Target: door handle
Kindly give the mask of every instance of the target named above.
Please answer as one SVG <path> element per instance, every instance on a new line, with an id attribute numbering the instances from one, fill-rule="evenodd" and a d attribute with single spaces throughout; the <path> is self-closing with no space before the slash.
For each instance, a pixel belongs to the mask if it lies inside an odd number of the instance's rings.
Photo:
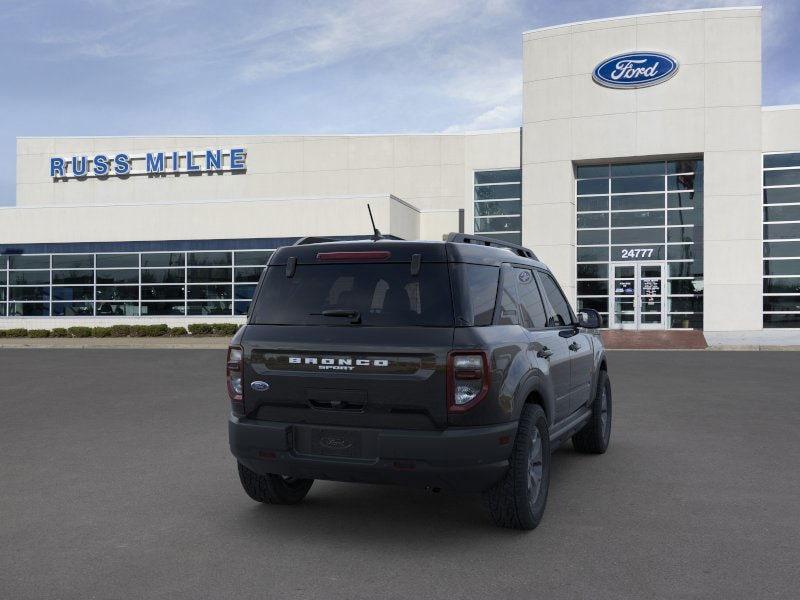
<path id="1" fill-rule="evenodd" d="M 568 347 L 570 351 L 576 351 L 580 349 L 581 347 L 578 343 L 573 341 Z"/>
<path id="2" fill-rule="evenodd" d="M 544 346 L 537 352 L 537 357 L 548 359 L 552 356 L 553 353 L 548 347 Z"/>

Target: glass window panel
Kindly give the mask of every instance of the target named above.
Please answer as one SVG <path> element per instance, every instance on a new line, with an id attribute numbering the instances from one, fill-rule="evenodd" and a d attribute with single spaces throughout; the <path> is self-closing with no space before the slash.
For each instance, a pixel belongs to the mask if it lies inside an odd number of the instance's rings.
<path id="1" fill-rule="evenodd" d="M 578 230 L 577 235 L 577 243 L 580 245 L 587 245 L 608 244 L 609 235 L 607 229 L 602 230 Z"/>
<path id="2" fill-rule="evenodd" d="M 6 294 L 6 290 L 7 291 L 5 287 L 0 287 L 0 302 L 3 302 L 7 300 Z"/>
<path id="3" fill-rule="evenodd" d="M 232 294 L 230 283 L 224 285 L 190 285 L 187 289 L 187 298 L 190 300 L 203 300 L 226 299 L 230 299 Z"/>
<path id="4" fill-rule="evenodd" d="M 5 255 L 0 255 L 0 271 L 4 270 L 7 268 L 8 260 L 7 256 Z"/>
<path id="5" fill-rule="evenodd" d="M 693 297 L 670 297 L 668 300 L 668 312 L 702 312 L 702 296 L 697 296 Z"/>
<path id="6" fill-rule="evenodd" d="M 163 267 L 181 267 L 185 265 L 184 257 L 184 253 L 180 252 L 181 253 L 145 253 L 141 254 L 141 266 L 154 268 Z"/>
<path id="7" fill-rule="evenodd" d="M 789 170 L 764 171 L 764 186 L 785 185 L 795 185 L 800 184 L 800 169 L 793 169 Z"/>
<path id="8" fill-rule="evenodd" d="M 112 302 L 104 301 L 96 303 L 96 314 L 99 316 L 139 316 L 139 307 L 137 302 Z"/>
<path id="9" fill-rule="evenodd" d="M 185 270 L 182 268 L 174 268 L 172 269 L 142 269 L 141 274 L 141 279 L 142 283 L 185 283 Z"/>
<path id="10" fill-rule="evenodd" d="M 685 328 L 702 329 L 703 325 L 703 318 L 702 314 L 687 314 L 683 315 L 669 315 L 669 327 L 676 329 Z"/>
<path id="11" fill-rule="evenodd" d="M 592 180 L 577 180 L 577 195 L 602 194 L 608 194 L 608 179 L 594 179 Z"/>
<path id="12" fill-rule="evenodd" d="M 693 242 L 694 240 L 695 231 L 693 227 L 671 227 L 667 229 L 667 241 L 670 243 Z"/>
<path id="13" fill-rule="evenodd" d="M 764 203 L 767 204 L 795 203 L 800 203 L 800 187 L 795 187 L 793 188 L 787 188 L 765 189 L 763 192 Z"/>
<path id="14" fill-rule="evenodd" d="M 8 305 L 8 316 L 49 316 L 50 307 L 49 303 L 27 302 L 10 302 Z"/>
<path id="15" fill-rule="evenodd" d="M 189 315 L 196 315 L 200 316 L 205 315 L 215 315 L 219 316 L 231 314 L 231 301 L 213 301 L 211 302 L 192 302 L 188 303 L 187 307 Z"/>
<path id="16" fill-rule="evenodd" d="M 577 295 L 608 295 L 608 280 L 603 281 L 577 281 Z"/>
<path id="17" fill-rule="evenodd" d="M 693 210 L 671 210 L 667 212 L 667 221 L 668 225 L 695 225 L 695 216 L 700 212 Z"/>
<path id="18" fill-rule="evenodd" d="M 54 254 L 52 257 L 52 268 L 73 269 L 90 269 L 94 267 L 94 258 L 92 254 L 74 255 L 62 255 Z"/>
<path id="19" fill-rule="evenodd" d="M 671 175 L 667 177 L 667 190 L 693 190 L 696 184 L 694 174 L 684 174 L 680 175 Z"/>
<path id="20" fill-rule="evenodd" d="M 135 268 L 139 266 L 139 254 L 98 254 L 96 257 L 96 264 L 97 268 Z"/>
<path id="21" fill-rule="evenodd" d="M 188 271 L 188 283 L 205 283 L 230 282 L 232 278 L 232 270 L 229 268 L 190 268 Z"/>
<path id="22" fill-rule="evenodd" d="M 4 304 L 0 304 L 0 316 L 6 316 L 6 312 L 7 306 Z"/>
<path id="23" fill-rule="evenodd" d="M 671 245 L 667 247 L 667 259 L 671 260 L 694 259 L 693 245 L 687 244 L 685 245 Z"/>
<path id="24" fill-rule="evenodd" d="M 608 227 L 609 218 L 607 212 L 600 213 L 578 214 L 577 217 L 577 228 L 593 228 Z"/>
<path id="25" fill-rule="evenodd" d="M 234 256 L 235 264 L 240 266 L 251 265 L 259 265 L 263 266 L 267 264 L 268 260 L 272 253 L 271 251 L 262 251 L 235 251 Z"/>
<path id="26" fill-rule="evenodd" d="M 225 266 L 231 264 L 231 252 L 219 252 L 190 252 L 187 256 L 188 266 Z"/>
<path id="27" fill-rule="evenodd" d="M 764 257 L 796 257 L 800 258 L 800 242 L 792 241 L 788 242 L 764 242 Z"/>
<path id="28" fill-rule="evenodd" d="M 800 223 L 792 223 L 788 224 L 772 224 L 764 225 L 764 239 L 800 239 Z"/>
<path id="29" fill-rule="evenodd" d="M 667 206 L 670 208 L 693 208 L 700 207 L 702 204 L 703 193 L 699 191 L 695 191 L 691 192 L 675 192 L 667 194 Z"/>
<path id="30" fill-rule="evenodd" d="M 512 270 L 510 285 L 516 287 L 521 315 L 520 324 L 529 329 L 538 329 L 546 326 L 547 316 L 544 304 L 539 287 L 535 278 L 529 269 L 516 268 Z M 514 289 L 509 290 L 509 285 L 504 282 L 503 294 L 504 310 L 507 316 L 500 315 L 504 320 L 500 324 L 514 324 L 517 320 L 508 310 L 514 311 Z"/>
<path id="31" fill-rule="evenodd" d="M 630 227 L 664 225 L 665 214 L 663 210 L 658 211 L 617 212 L 611 215 L 611 223 L 612 227 Z"/>
<path id="32" fill-rule="evenodd" d="M 784 278 L 765 278 L 763 281 L 763 291 L 766 293 L 791 294 L 800 294 L 800 277 L 788 277 Z"/>
<path id="33" fill-rule="evenodd" d="M 246 301 L 234 301 L 234 315 L 246 315 L 252 302 Z"/>
<path id="34" fill-rule="evenodd" d="M 93 302 L 54 302 L 52 305 L 52 316 L 65 316 L 69 317 L 80 316 L 94 316 Z"/>
<path id="35" fill-rule="evenodd" d="M 577 199 L 577 212 L 586 211 L 608 210 L 609 205 L 608 196 L 603 197 L 586 197 Z"/>
<path id="36" fill-rule="evenodd" d="M 11 271 L 8 278 L 10 285 L 35 285 L 50 284 L 50 271 Z"/>
<path id="37" fill-rule="evenodd" d="M 521 233 L 482 233 L 482 235 L 489 238 L 512 243 L 519 245 L 521 244 Z"/>
<path id="38" fill-rule="evenodd" d="M 50 287 L 9 287 L 9 299 L 13 301 L 45 301 L 50 299 Z"/>
<path id="39" fill-rule="evenodd" d="M 608 264 L 582 264 L 577 266 L 577 274 L 578 278 L 608 278 Z"/>
<path id="40" fill-rule="evenodd" d="M 120 301 L 127 300 L 139 300 L 139 290 L 138 286 L 96 286 L 96 299 L 109 301 L 116 300 Z"/>
<path id="41" fill-rule="evenodd" d="M 602 165 L 582 165 L 576 167 L 576 179 L 589 178 L 596 178 L 601 177 L 608 178 L 609 174 L 609 167 L 606 163 Z"/>
<path id="42" fill-rule="evenodd" d="M 611 183 L 611 189 L 612 193 L 629 193 L 640 192 L 663 191 L 665 186 L 664 177 L 656 176 L 646 176 L 644 177 L 612 178 Z"/>
<path id="43" fill-rule="evenodd" d="M 177 302 L 143 302 L 141 305 L 141 316 L 159 316 L 182 315 L 186 314 L 183 301 Z"/>
<path id="44" fill-rule="evenodd" d="M 9 260 L 9 269 L 50 269 L 50 255 L 11 255 L 8 260 Z"/>
<path id="45" fill-rule="evenodd" d="M 181 285 L 143 285 L 141 288 L 141 297 L 142 301 L 161 300 L 171 300 L 184 299 L 185 287 Z"/>
<path id="46" fill-rule="evenodd" d="M 264 268 L 262 267 L 243 267 L 243 268 L 234 268 L 234 280 L 237 282 L 257 282 Z"/>
<path id="47" fill-rule="evenodd" d="M 93 300 L 93 286 L 54 286 L 52 289 L 52 299 L 55 301 L 62 301 L 85 300 L 89 301 Z"/>
<path id="48" fill-rule="evenodd" d="M 474 219 L 475 229 L 475 233 L 486 232 L 499 232 L 503 233 L 521 230 L 521 217 L 485 217 Z"/>
<path id="49" fill-rule="evenodd" d="M 586 309 L 593 309 L 599 312 L 608 312 L 608 298 L 578 298 L 577 303 L 579 311 Z"/>
<path id="50" fill-rule="evenodd" d="M 764 155 L 763 164 L 765 168 L 784 167 L 789 167 L 800 166 L 800 153 L 784 153 L 780 154 L 774 154 Z"/>
<path id="51" fill-rule="evenodd" d="M 765 221 L 800 221 L 800 204 L 793 206 L 768 206 L 764 208 L 764 215 Z"/>
<path id="52" fill-rule="evenodd" d="M 764 328 L 800 328 L 800 314 L 765 314 L 763 318 Z"/>
<path id="53" fill-rule="evenodd" d="M 510 200 L 512 201 L 477 202 L 474 204 L 475 216 L 487 216 L 513 214 L 521 214 L 521 200 Z"/>
<path id="54" fill-rule="evenodd" d="M 611 164 L 611 177 L 620 176 L 645 175 L 664 175 L 665 171 L 665 164 L 662 160 L 657 162 L 619 164 Z"/>
<path id="55" fill-rule="evenodd" d="M 637 194 L 639 195 L 619 196 L 611 196 L 611 210 L 655 209 L 664 208 L 665 200 L 663 194 Z"/>
<path id="56" fill-rule="evenodd" d="M 517 182 L 521 181 L 521 170 L 517 169 L 510 169 L 506 170 L 480 171 L 475 171 L 475 184 L 501 183 L 506 182 Z"/>
<path id="57" fill-rule="evenodd" d="M 764 261 L 764 275 L 796 275 L 800 276 L 800 259 L 795 260 L 768 260 Z"/>
<path id="58" fill-rule="evenodd" d="M 651 229 L 611 229 L 611 244 L 643 244 L 664 242 L 664 228 L 653 228 Z"/>
<path id="59" fill-rule="evenodd" d="M 678 279 L 678 280 L 669 280 L 669 294 L 696 294 L 701 292 L 703 284 L 701 280 Z"/>
<path id="60" fill-rule="evenodd" d="M 668 174 L 685 173 L 697 172 L 702 170 L 703 166 L 702 160 L 678 160 L 676 161 L 668 161 L 666 164 Z"/>
<path id="61" fill-rule="evenodd" d="M 674 262 L 668 264 L 669 276 L 673 277 L 690 276 L 695 276 L 693 262 Z"/>
<path id="62" fill-rule="evenodd" d="M 475 200 L 485 200 L 511 198 L 521 198 L 521 184 L 502 184 L 504 185 L 481 186 L 477 186 L 474 188 Z"/>
<path id="63" fill-rule="evenodd" d="M 544 294 L 548 299 L 553 311 L 552 317 L 548 320 L 548 326 L 562 326 L 569 325 L 574 322 L 573 315 L 567 300 L 559 288 L 555 280 L 549 273 L 539 272 L 539 277 L 541 281 Z"/>
<path id="64" fill-rule="evenodd" d="M 609 257 L 609 252 L 607 247 L 577 247 L 577 261 L 582 262 L 591 262 L 608 261 Z"/>
<path id="65" fill-rule="evenodd" d="M 234 298 L 238 300 L 247 299 L 252 299 L 255 293 L 256 285 L 236 285 L 235 288 Z"/>
<path id="66" fill-rule="evenodd" d="M 5 270 L 1 270 L 3 271 L 0 271 L 0 286 L 2 286 L 6 284 L 7 279 L 7 275 Z"/>
<path id="67" fill-rule="evenodd" d="M 763 310 L 766 311 L 793 312 L 800 312 L 800 295 L 794 296 L 765 296 L 763 299 Z"/>
<path id="68" fill-rule="evenodd" d="M 104 270 L 98 269 L 96 272 L 96 284 L 137 284 L 139 281 L 139 271 L 135 269 L 124 269 Z"/>
<path id="69" fill-rule="evenodd" d="M 52 273 L 52 284 L 90 284 L 94 283 L 94 270 L 54 270 Z"/>

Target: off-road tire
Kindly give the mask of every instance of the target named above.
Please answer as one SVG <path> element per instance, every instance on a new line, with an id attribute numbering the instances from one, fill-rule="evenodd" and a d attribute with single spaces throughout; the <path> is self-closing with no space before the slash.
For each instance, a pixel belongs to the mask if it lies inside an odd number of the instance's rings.
<path id="1" fill-rule="evenodd" d="M 305 498 L 314 481 L 313 479 L 302 479 L 288 478 L 273 474 L 261 475 L 254 472 L 240 463 L 237 463 L 240 481 L 246 493 L 255 501 L 270 504 L 297 504 Z"/>
<path id="2" fill-rule="evenodd" d="M 516 436 L 510 459 L 509 469 L 501 481 L 484 493 L 484 501 L 495 524 L 502 527 L 526 530 L 534 529 L 539 523 L 544 513 L 549 486 L 551 460 L 548 425 L 545 413 L 539 405 L 526 404 L 521 413 Z M 532 454 L 532 447 L 538 443 L 541 479 L 537 488 L 533 489 L 529 482 L 532 476 L 531 459 L 537 459 Z"/>
<path id="3" fill-rule="evenodd" d="M 582 430 L 572 436 L 573 447 L 579 452 L 590 454 L 602 454 L 606 452 L 610 441 L 612 412 L 612 399 L 610 382 L 606 370 L 600 370 L 597 387 L 594 399 L 591 406 L 592 414 L 589 420 Z"/>

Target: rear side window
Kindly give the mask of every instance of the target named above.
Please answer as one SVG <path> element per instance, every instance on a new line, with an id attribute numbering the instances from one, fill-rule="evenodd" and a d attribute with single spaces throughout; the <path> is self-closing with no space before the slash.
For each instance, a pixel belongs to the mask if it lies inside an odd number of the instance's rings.
<path id="1" fill-rule="evenodd" d="M 531 329 L 545 328 L 547 319 L 545 309 L 538 285 L 532 272 L 528 269 L 515 268 L 517 282 L 517 286 L 522 314 L 522 322 L 525 327 Z"/>
<path id="2" fill-rule="evenodd" d="M 551 321 L 547 326 L 564 326 L 569 325 L 573 322 L 572 313 L 570 308 L 568 302 L 553 278 L 549 273 L 539 272 L 544 290 L 543 290 L 554 310 L 554 314 Z"/>
<path id="3" fill-rule="evenodd" d="M 499 267 L 493 266 L 459 263 L 452 266 L 453 286 L 456 303 L 457 324 L 471 326 L 486 326 L 492 324 L 493 317 L 498 288 Z"/>
<path id="4" fill-rule="evenodd" d="M 352 319 L 348 317 L 321 314 L 325 311 L 356 311 L 361 320 L 360 326 L 453 326 L 453 313 L 447 264 L 423 263 L 418 275 L 411 275 L 409 263 L 382 264 L 332 264 L 298 265 L 292 277 L 287 277 L 285 267 L 281 265 L 269 266 L 253 309 L 251 323 L 282 325 L 348 325 Z"/>

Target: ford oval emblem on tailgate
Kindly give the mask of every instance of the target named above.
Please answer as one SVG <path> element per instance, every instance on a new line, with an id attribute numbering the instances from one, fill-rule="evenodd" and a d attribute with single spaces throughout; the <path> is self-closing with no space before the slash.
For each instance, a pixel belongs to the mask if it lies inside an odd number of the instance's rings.
<path id="1" fill-rule="evenodd" d="M 319 440 L 320 445 L 327 448 L 338 450 L 344 450 L 352 447 L 353 443 L 352 441 L 344 438 L 339 437 L 327 436 L 323 436 Z"/>
<path id="2" fill-rule="evenodd" d="M 268 383 L 260 380 L 256 380 L 251 383 L 251 389 L 260 392 L 267 391 L 270 387 Z"/>

